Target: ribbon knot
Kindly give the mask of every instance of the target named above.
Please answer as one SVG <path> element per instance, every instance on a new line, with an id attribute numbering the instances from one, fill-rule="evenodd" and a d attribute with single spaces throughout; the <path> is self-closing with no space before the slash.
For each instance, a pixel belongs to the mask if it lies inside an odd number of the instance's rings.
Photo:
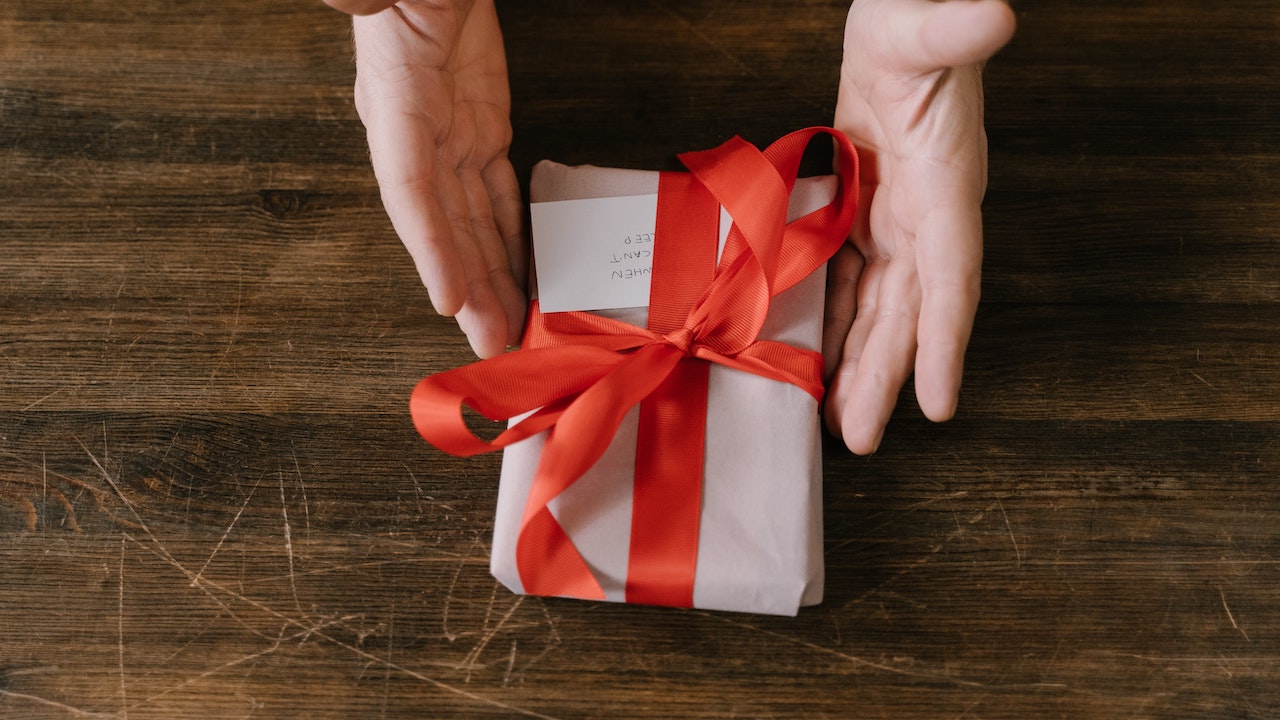
<path id="1" fill-rule="evenodd" d="M 696 336 L 693 330 L 687 327 L 683 327 L 663 337 L 666 343 L 674 347 L 681 352 L 683 357 L 694 357 L 695 353 Z"/>
<path id="2" fill-rule="evenodd" d="M 856 151 L 846 136 L 828 128 L 810 128 L 787 135 L 762 152 L 738 137 L 713 150 L 680 155 L 690 174 L 661 174 L 648 329 L 584 312 L 542 314 L 532 301 L 523 349 L 426 378 L 415 388 L 410 404 L 415 426 L 427 442 L 456 455 L 470 455 L 502 448 L 554 427 L 546 438 L 525 507 L 516 545 L 516 560 L 525 593 L 604 599 L 600 585 L 548 506 L 601 458 L 629 409 L 641 405 L 627 590 L 628 601 L 691 606 L 697 547 L 707 370 L 712 363 L 798 386 L 820 401 L 823 392 L 821 354 L 758 338 L 772 299 L 821 267 L 845 240 L 855 217 L 859 176 Z M 788 223 L 787 206 L 805 148 L 818 133 L 836 139 L 840 189 L 832 203 Z M 464 403 L 494 421 L 528 415 L 491 441 L 480 440 L 467 427 L 460 412 Z M 721 204 L 735 221 L 717 262 L 715 240 Z"/>

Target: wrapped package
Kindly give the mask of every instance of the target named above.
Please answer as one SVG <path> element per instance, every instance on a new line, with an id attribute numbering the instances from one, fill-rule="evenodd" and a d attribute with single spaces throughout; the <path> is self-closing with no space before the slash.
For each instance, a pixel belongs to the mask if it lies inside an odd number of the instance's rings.
<path id="1" fill-rule="evenodd" d="M 823 592 L 820 403 L 812 390 L 724 364 L 687 359 L 683 362 L 706 364 L 703 395 L 668 394 L 663 431 L 645 441 L 641 405 L 621 409 L 621 420 L 600 457 L 556 492 L 537 491 L 550 501 L 529 500 L 549 434 L 559 427 L 495 445 L 505 445 L 495 521 L 491 573 L 511 591 L 589 597 L 597 599 L 691 606 L 705 609 L 795 615 L 799 607 L 821 602 Z M 545 161 L 535 168 L 530 188 L 531 203 L 659 193 L 660 173 L 589 166 L 569 167 Z M 814 355 L 820 351 L 825 287 L 824 263 L 770 299 L 757 337 Z M 529 589 L 530 565 L 556 564 L 556 551 L 519 550 L 524 527 L 537 524 L 538 502 L 550 513 L 557 536 L 561 531 L 595 582 L 579 593 L 571 583 Z M 693 517 L 693 531 L 684 530 L 689 555 L 690 588 L 649 592 L 636 583 L 649 549 L 663 544 L 666 520 L 678 514 L 676 504 Z M 785 201 L 787 222 L 852 200 L 852 192 L 834 176 L 799 179 Z M 660 463 L 674 465 L 667 477 L 693 485 L 692 499 L 675 500 L 659 488 L 641 503 L 637 482 L 637 446 Z M 643 329 L 650 320 L 646 306 L 592 311 L 596 315 Z M 829 213 L 836 227 L 822 230 L 840 239 L 847 234 L 853 208 L 845 207 Z M 661 439 L 682 438 L 685 433 L 696 433 L 699 453 Z M 530 330 L 521 351 L 534 351 L 546 337 Z M 702 234 L 678 241 L 717 244 L 717 234 Z M 535 408 L 511 419 L 514 429 Z M 654 560 L 662 578 L 666 558 Z M 728 228 L 719 228 L 721 253 Z"/>

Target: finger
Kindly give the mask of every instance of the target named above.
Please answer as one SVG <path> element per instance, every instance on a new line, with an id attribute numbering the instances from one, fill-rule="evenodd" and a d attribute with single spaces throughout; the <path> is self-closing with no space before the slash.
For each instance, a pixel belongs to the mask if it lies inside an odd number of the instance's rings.
<path id="1" fill-rule="evenodd" d="M 356 19 L 353 25 L 358 53 L 357 107 L 365 127 L 371 158 L 384 206 L 395 230 L 412 258 L 437 312 L 447 316 L 456 315 L 466 299 L 465 278 L 454 240 L 449 216 L 439 199 L 436 138 L 446 123 L 441 119 L 426 115 L 424 108 L 439 108 L 442 103 L 414 101 L 415 88 L 400 86 L 368 68 L 388 42 L 383 35 L 396 30 L 388 29 L 387 15 Z"/>
<path id="2" fill-rule="evenodd" d="M 1016 27 L 1016 19 L 1009 5 L 1002 0 L 952 0 L 941 2 L 930 0 L 911 0 L 893 4 L 887 11 L 882 34 L 885 47 L 889 48 L 904 70 L 918 72 L 929 72 L 944 68 L 970 64 L 986 60 L 1010 40 Z"/>
<path id="3" fill-rule="evenodd" d="M 375 14 L 390 7 L 395 4 L 396 0 L 323 0 L 326 4 L 333 8 L 345 13 L 358 16 Z"/>
<path id="4" fill-rule="evenodd" d="M 839 362 L 836 367 L 824 400 L 823 415 L 828 430 L 832 435 L 845 439 L 844 426 L 846 410 L 852 406 L 852 389 L 866 341 L 874 324 L 874 316 L 864 305 L 854 320 L 844 341 Z M 872 451 L 863 447 L 859 455 Z M 862 282 L 866 282 L 865 270 Z"/>
<path id="5" fill-rule="evenodd" d="M 910 373 L 915 355 L 920 296 L 918 277 L 909 251 L 899 252 L 884 271 L 884 276 L 877 284 L 877 296 L 872 310 L 873 322 L 858 360 L 846 402 L 841 409 L 840 427 L 846 445 L 856 454 L 869 454 L 878 448 L 902 387 Z"/>
<path id="6" fill-rule="evenodd" d="M 470 169 L 442 168 L 440 172 L 441 203 L 450 220 L 456 250 L 461 262 L 466 291 L 465 301 L 456 318 L 476 354 L 483 359 L 499 354 L 506 348 L 507 329 L 506 316 L 493 284 L 493 277 L 506 271 L 506 257 L 492 220 L 487 197 L 477 171 Z"/>
<path id="7" fill-rule="evenodd" d="M 840 359 L 830 383 L 823 410 L 828 429 L 833 435 L 844 438 L 845 434 L 843 428 L 847 411 L 853 406 L 852 394 L 860 363 L 868 338 L 875 325 L 876 298 L 879 293 L 879 285 L 884 275 L 886 263 L 870 263 L 864 265 L 857 279 L 858 304 L 853 322 L 842 345 Z M 856 450 L 862 455 L 875 449 L 864 445 Z"/>
<path id="8" fill-rule="evenodd" d="M 926 416 L 935 421 L 949 420 L 955 413 L 963 374 L 964 359 L 980 297 L 982 250 L 981 211 L 975 201 L 964 204 L 937 207 L 923 219 L 917 231 L 920 279 L 922 297 L 915 373 L 917 400 Z"/>
<path id="9" fill-rule="evenodd" d="M 871 209 L 879 204 L 876 198 L 877 193 L 881 186 L 881 173 L 880 164 L 882 156 L 880 152 L 872 148 L 864 146 L 858 148 L 859 156 L 859 188 L 857 213 L 849 236 L 855 246 L 865 257 L 875 252 L 875 244 L 870 228 Z M 887 183 L 890 179 L 886 176 L 883 180 Z"/>
<path id="10" fill-rule="evenodd" d="M 507 276 L 495 285 L 507 315 L 508 331 L 507 344 L 513 346 L 519 344 L 523 322 L 527 308 L 527 297 L 525 291 L 528 281 L 528 235 L 526 227 L 524 206 L 521 200 L 519 185 L 514 169 L 504 156 L 483 169 L 482 178 L 489 195 L 489 200 L 497 230 L 507 259 Z"/>
<path id="11" fill-rule="evenodd" d="M 485 322 L 493 325 L 495 334 L 493 340 L 501 339 L 503 347 L 518 344 L 527 301 L 512 267 L 512 261 L 507 244 L 497 224 L 489 189 L 479 172 L 468 171 L 465 182 L 468 190 L 468 201 L 473 211 L 472 231 L 485 264 L 486 275 L 481 280 L 489 285 L 497 304 L 489 311 L 494 315 Z M 497 334 L 496 329 L 500 325 L 503 333 Z"/>
<path id="12" fill-rule="evenodd" d="M 846 241 L 828 263 L 825 307 L 822 340 L 822 351 L 824 362 L 824 382 L 830 383 L 842 358 L 843 349 L 856 314 L 857 304 L 857 284 L 863 265 L 863 258 L 854 246 Z"/>
<path id="13" fill-rule="evenodd" d="M 461 309 L 467 297 L 466 279 L 450 214 L 441 201 L 434 142 L 421 136 L 420 122 L 402 112 L 379 112 L 374 120 L 366 122 L 372 161 L 384 206 L 396 232 L 411 256 L 436 311 L 443 316 L 455 316 Z M 399 141 L 392 147 L 392 139 Z"/>

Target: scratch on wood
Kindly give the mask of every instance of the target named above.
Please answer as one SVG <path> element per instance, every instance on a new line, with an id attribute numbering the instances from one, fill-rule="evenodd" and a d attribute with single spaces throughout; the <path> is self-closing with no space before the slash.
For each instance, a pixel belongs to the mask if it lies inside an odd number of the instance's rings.
<path id="1" fill-rule="evenodd" d="M 263 634 L 240 620 L 233 610 L 214 593 L 222 593 L 295 627 L 302 629 L 309 636 L 314 636 L 346 651 L 364 660 L 380 665 L 441 690 L 478 703 L 487 705 L 518 715 L 546 720 L 560 720 L 555 717 L 466 690 L 379 656 L 335 637 L 323 631 L 319 625 L 309 624 L 302 619 L 290 617 L 260 601 L 255 600 L 213 581 L 206 577 L 201 579 L 196 586 L 218 605 L 256 634 L 265 638 Z M 173 557 L 144 524 L 144 529 L 148 535 L 149 543 L 137 543 L 142 547 L 169 564 L 189 579 L 194 579 L 194 574 Z M 130 537 L 131 542 L 139 542 Z"/>
<path id="2" fill-rule="evenodd" d="M 863 536 L 871 535 L 899 520 L 899 515 L 928 507 L 938 502 L 962 498 L 970 495 L 969 491 L 958 491 L 944 495 L 938 495 L 902 508 L 898 510 L 893 511 L 891 519 L 861 532 Z M 858 541 L 854 539 L 850 539 L 834 546 L 831 551 L 839 550 Z M 868 520 L 886 513 L 881 512 L 868 516 Z"/>
<path id="3" fill-rule="evenodd" d="M 239 331 L 243 298 L 243 272 L 239 272 L 238 277 L 237 298 L 229 335 L 226 346 L 209 372 L 209 377 L 204 389 L 204 396 L 212 394 L 214 384 L 220 372 L 225 365 L 231 352 L 235 346 Z"/>
<path id="4" fill-rule="evenodd" d="M 356 563 L 344 563 L 309 569 L 299 569 L 296 573 L 297 578 L 313 577 L 345 572 L 360 571 L 376 569 L 394 565 L 428 565 L 441 561 L 437 558 L 431 557 L 410 558 L 399 557 L 392 559 L 374 560 Z M 256 584 L 272 583 L 286 576 L 282 575 L 265 575 L 255 578 L 251 581 Z M 439 555 L 456 559 L 463 563 L 469 559 L 446 551 L 438 551 Z"/>
<path id="5" fill-rule="evenodd" d="M 506 624 L 514 613 L 522 604 L 526 596 L 519 595 L 497 623 L 488 629 L 465 659 L 463 664 L 467 669 L 466 682 L 470 681 L 472 671 L 478 661 L 480 656 L 495 636 Z M 489 613 L 487 611 L 485 624 L 488 624 Z M 490 609 L 494 601 L 491 598 Z M 496 584 L 495 586 L 495 599 L 496 597 Z"/>
<path id="6" fill-rule="evenodd" d="M 465 698 L 525 716 L 539 718 L 543 720 L 559 720 L 554 717 L 470 692 L 411 669 L 340 640 L 324 632 L 314 631 L 314 635 L 363 659 L 388 668 L 412 678 Z M 201 584 L 202 588 L 208 586 L 238 597 L 243 601 L 287 622 L 299 626 L 303 626 L 300 621 L 286 616 L 262 603 L 239 596 L 228 589 L 206 579 Z"/>
<path id="7" fill-rule="evenodd" d="M 33 531 L 40 527 L 38 520 L 43 513 L 45 517 L 44 528 L 49 530 L 49 497 L 55 498 L 65 511 L 62 524 L 78 533 L 83 531 L 76 519 L 76 510 L 59 489 L 49 487 L 49 461 L 43 451 L 38 463 L 7 451 L 0 451 L 0 454 L 36 468 L 40 468 L 40 510 L 36 511 L 35 505 L 29 500 L 21 501 L 26 519 L 27 529 Z M 102 491 L 83 482 L 59 473 L 52 473 L 57 477 L 91 492 L 96 501 L 101 504 Z M 37 512 L 34 519 L 32 513 Z"/>
<path id="8" fill-rule="evenodd" d="M 209 557 L 189 585 L 193 587 L 198 584 L 201 577 L 219 551 L 222 546 L 249 503 L 261 482 L 260 478 L 250 490 L 240 508 L 232 520 L 228 527 L 214 547 Z"/>
<path id="9" fill-rule="evenodd" d="M 12 678 L 16 677 L 49 673 L 58 671 L 59 667 L 55 665 L 39 665 L 35 666 L 19 667 L 12 666 L 0 667 L 0 687 L 5 687 Z"/>
<path id="10" fill-rule="evenodd" d="M 63 388 L 59 388 L 37 399 L 21 409 L 20 412 L 25 412 L 30 410 L 47 400 L 64 391 Z"/>
<path id="11" fill-rule="evenodd" d="M 900 578 L 916 570 L 929 562 L 945 548 L 958 538 L 966 534 L 969 528 L 981 520 L 989 510 L 997 507 L 993 503 L 985 510 L 972 516 L 967 523 L 962 525 L 956 511 L 951 509 L 958 528 L 933 547 L 928 552 L 877 585 L 867 590 L 848 604 L 856 605 L 865 601 L 874 594 L 880 592 Z"/>
<path id="12" fill-rule="evenodd" d="M 507 666 L 502 683 L 503 687 L 510 687 L 517 653 L 517 641 L 514 637 L 511 642 L 511 648 L 509 653 Z"/>
<path id="13" fill-rule="evenodd" d="M 48 486 L 48 477 L 52 476 L 58 479 L 92 494 L 99 506 L 103 507 L 103 498 L 109 496 L 109 492 L 77 478 L 56 472 L 49 472 L 43 452 L 41 463 L 37 463 L 11 451 L 0 449 L 0 455 L 4 456 L 25 464 L 33 468 L 40 467 L 41 475 L 42 493 L 51 493 L 56 491 Z M 80 443 L 83 449 L 84 444 Z"/>
<path id="14" fill-rule="evenodd" d="M 100 718 L 107 718 L 112 716 L 106 714 L 89 712 L 60 702 L 29 694 L 0 689 L 0 698 L 10 698 L 29 702 L 57 709 L 77 717 Z"/>
<path id="15" fill-rule="evenodd" d="M 996 499 L 1010 537 L 1016 557 L 1016 565 L 1020 570 L 1022 559 L 1019 547 L 1008 517 L 1002 502 L 999 498 Z"/>
<path id="16" fill-rule="evenodd" d="M 104 466 L 79 438 L 75 438 L 92 462 L 99 470 L 110 487 L 136 520 L 136 526 L 141 529 L 155 542 L 159 544 L 155 537 L 142 519 L 140 515 Z"/>
<path id="17" fill-rule="evenodd" d="M 721 43 L 662 2 L 655 0 L 649 0 L 648 4 L 652 7 L 673 19 L 696 37 L 707 46 L 715 50 L 746 74 L 758 80 L 762 80 L 762 76 L 758 70 L 745 62 L 736 54 Z M 819 108 L 811 98 L 788 93 L 788 99 L 798 104 L 802 104 L 814 108 Z"/>
<path id="18" fill-rule="evenodd" d="M 390 694 L 390 681 L 391 671 L 390 664 L 393 656 L 395 620 L 396 612 L 396 605 L 393 601 L 391 605 L 388 621 L 388 633 L 386 651 L 386 657 L 387 663 L 384 667 L 383 686 L 383 695 L 381 703 L 381 711 L 382 717 L 386 717 Z"/>
<path id="19" fill-rule="evenodd" d="M 559 647 L 561 643 L 556 620 L 547 609 L 546 604 L 538 601 L 539 606 L 545 618 L 549 636 L 547 642 L 539 652 L 521 663 L 518 674 L 522 674 L 537 663 L 544 657 Z M 515 638 L 513 644 L 512 656 L 508 661 L 513 664 L 515 659 Z M 509 683 L 504 678 L 504 687 Z M 509 667 L 508 674 L 512 673 Z"/>
<path id="20" fill-rule="evenodd" d="M 970 717 L 971 712 L 988 698 L 989 693 L 985 692 L 966 706 L 964 710 L 957 718 L 957 720 L 962 720 L 965 718 Z"/>
<path id="21" fill-rule="evenodd" d="M 1218 388 L 1200 375 L 1193 371 L 1188 371 L 1191 376 L 1192 376 L 1210 388 L 1216 391 Z"/>
<path id="22" fill-rule="evenodd" d="M 548 720 L 559 720 L 558 718 L 468 691 L 376 655 L 317 629 L 317 625 L 305 623 L 303 619 L 290 617 L 261 602 L 245 596 L 207 578 L 201 578 L 195 586 L 254 634 L 265 637 L 262 633 L 239 618 L 238 614 L 217 596 L 214 591 L 222 593 L 305 631 L 364 660 L 371 661 L 441 690 L 470 700 L 524 716 Z M 77 438 L 78 442 L 103 475 L 105 480 L 135 518 L 150 542 L 137 544 L 169 564 L 189 580 L 195 579 L 195 574 L 176 559 L 165 547 L 146 524 L 115 481 L 88 448 Z M 137 541 L 125 533 L 125 537 L 136 543 Z"/>
<path id="23" fill-rule="evenodd" d="M 280 629 L 280 633 L 273 638 L 261 635 L 272 643 L 263 650 L 249 653 L 234 660 L 230 660 L 220 665 L 195 676 L 142 700 L 132 707 L 137 707 L 152 702 L 188 687 L 205 679 L 248 661 L 256 660 L 279 651 L 287 642 L 297 641 L 301 644 L 306 642 L 308 637 L 315 633 L 317 629 L 332 625 L 336 625 L 352 618 L 342 618 L 326 623 L 322 623 L 311 628 L 306 628 L 285 637 L 284 629 L 294 623 L 286 623 Z"/>
<path id="24" fill-rule="evenodd" d="M 209 591 L 206 586 L 210 582 L 204 578 L 196 587 L 202 591 L 218 608 L 248 632 L 265 640 L 274 640 L 270 636 L 258 629 L 242 618 L 231 606 Z M 125 532 L 126 537 L 132 542 L 168 563 L 189 579 L 193 576 L 191 572 L 174 558 L 169 552 L 152 537 L 151 544 L 144 543 Z M 224 590 L 234 598 L 251 605 L 253 604 L 245 597 L 233 591 Z"/>
<path id="25" fill-rule="evenodd" d="M 442 629 L 445 639 L 452 643 L 459 637 L 450 631 L 449 626 L 449 612 L 454 596 L 454 592 L 461 570 L 461 565 L 458 565 L 455 569 L 450 585 L 446 593 L 444 604 L 442 611 Z"/>
<path id="26" fill-rule="evenodd" d="M 1223 608 L 1233 628 L 1240 632 L 1245 639 L 1251 643 L 1252 641 L 1248 634 L 1238 624 L 1231 610 L 1228 605 L 1223 588 L 1220 586 L 1218 587 Z"/>
<path id="27" fill-rule="evenodd" d="M 725 623 L 777 638 L 814 650 L 841 658 L 857 665 L 907 677 L 929 679 L 964 687 L 986 688 L 986 684 L 933 673 L 922 672 L 890 666 L 846 653 L 805 640 L 749 624 L 739 620 L 714 613 L 698 612 L 694 614 L 717 619 Z"/>
<path id="28" fill-rule="evenodd" d="M 193 577 L 192 573 L 175 558 L 159 540 L 144 521 L 133 505 L 124 494 L 119 486 L 93 454 L 77 437 L 77 441 L 103 475 L 105 480 L 135 519 L 136 523 L 129 523 L 141 529 L 150 541 L 152 546 L 139 543 L 126 532 L 124 537 L 138 544 L 169 563 L 189 579 Z M 245 621 L 230 607 L 205 589 L 206 580 L 197 586 L 236 621 L 252 633 L 264 637 L 261 632 Z M 228 591 L 232 595 L 250 604 L 254 604 L 242 596 Z"/>
<path id="29" fill-rule="evenodd" d="M 363 619 L 364 616 L 360 614 L 352 614 L 316 623 L 311 626 L 304 632 L 293 636 L 299 638 L 299 646 L 306 643 L 313 635 L 319 636 L 319 631 L 332 627 L 342 625 L 356 619 Z M 281 629 L 281 636 L 283 637 L 284 626 Z M 288 624 L 293 624 L 297 625 L 299 623 L 286 623 L 286 628 Z"/>
<path id="30" fill-rule="evenodd" d="M 530 668 L 544 656 L 560 646 L 561 642 L 561 638 L 558 632 L 558 623 L 548 610 L 546 604 L 540 601 L 539 606 L 547 622 L 547 626 L 550 634 L 548 643 L 537 655 L 525 662 L 523 668 L 526 669 Z"/>
<path id="31" fill-rule="evenodd" d="M 118 568 L 118 606 L 117 621 L 118 643 L 118 664 L 122 710 L 122 716 L 124 720 L 128 720 L 128 698 L 126 684 L 124 654 L 125 650 L 123 620 L 124 610 L 124 563 L 127 545 L 127 537 L 122 534 L 121 541 L 121 550 Z"/>
<path id="32" fill-rule="evenodd" d="M 297 456 L 296 449 L 291 442 L 290 450 L 297 476 L 298 485 L 302 496 L 304 516 L 304 524 L 308 540 L 310 536 L 309 505 L 307 497 L 303 476 Z"/>
<path id="33" fill-rule="evenodd" d="M 83 529 L 79 526 L 74 508 L 72 504 L 65 494 L 55 488 L 47 488 L 46 497 L 50 495 L 62 506 L 65 512 L 62 523 L 75 533 L 83 532 Z"/>
<path id="34" fill-rule="evenodd" d="M 178 684 L 143 699 L 134 705 L 135 708 L 141 705 L 150 703 L 201 681 L 226 670 L 250 661 L 275 653 L 283 647 L 286 641 L 291 641 L 309 634 L 309 631 L 300 631 L 288 637 L 280 636 L 273 639 L 271 644 L 265 649 L 233 659 L 193 677 L 189 678 Z"/>
<path id="35" fill-rule="evenodd" d="M 417 501 L 417 510 L 420 516 L 424 514 L 424 510 L 422 503 L 423 493 L 419 482 L 414 474 L 407 465 L 402 463 L 403 466 L 414 484 Z"/>
<path id="36" fill-rule="evenodd" d="M 291 536 L 291 530 L 287 510 L 287 503 L 284 490 L 283 472 L 279 472 L 279 485 L 283 523 L 284 540 L 288 563 L 289 579 L 290 586 L 295 605 L 300 615 L 306 616 L 302 610 L 297 591 L 294 567 L 294 557 Z"/>

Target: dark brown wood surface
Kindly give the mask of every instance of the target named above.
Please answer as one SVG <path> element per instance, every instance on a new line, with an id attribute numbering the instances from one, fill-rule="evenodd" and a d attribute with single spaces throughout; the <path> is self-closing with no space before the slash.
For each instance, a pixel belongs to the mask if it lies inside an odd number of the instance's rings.
<path id="1" fill-rule="evenodd" d="M 421 443 L 407 419 L 406 397 L 418 378 L 471 359 L 452 322 L 436 317 L 381 208 L 350 91 L 354 71 L 347 19 L 310 0 L 11 0 L 0 5 L 0 718 L 542 717 L 547 718 L 1277 718 L 1280 708 L 1280 4 L 1254 2 L 1042 0 L 1018 3 L 1019 35 L 987 68 L 991 167 L 984 294 L 957 419 L 934 426 L 905 395 L 880 452 L 866 459 L 826 447 L 826 602 L 794 619 L 515 597 L 486 572 L 499 457 L 455 460 Z M 655 169 L 737 132 L 758 143 L 831 118 L 846 3 L 809 1 L 501 2 L 512 72 L 518 171 L 540 158 Z"/>

